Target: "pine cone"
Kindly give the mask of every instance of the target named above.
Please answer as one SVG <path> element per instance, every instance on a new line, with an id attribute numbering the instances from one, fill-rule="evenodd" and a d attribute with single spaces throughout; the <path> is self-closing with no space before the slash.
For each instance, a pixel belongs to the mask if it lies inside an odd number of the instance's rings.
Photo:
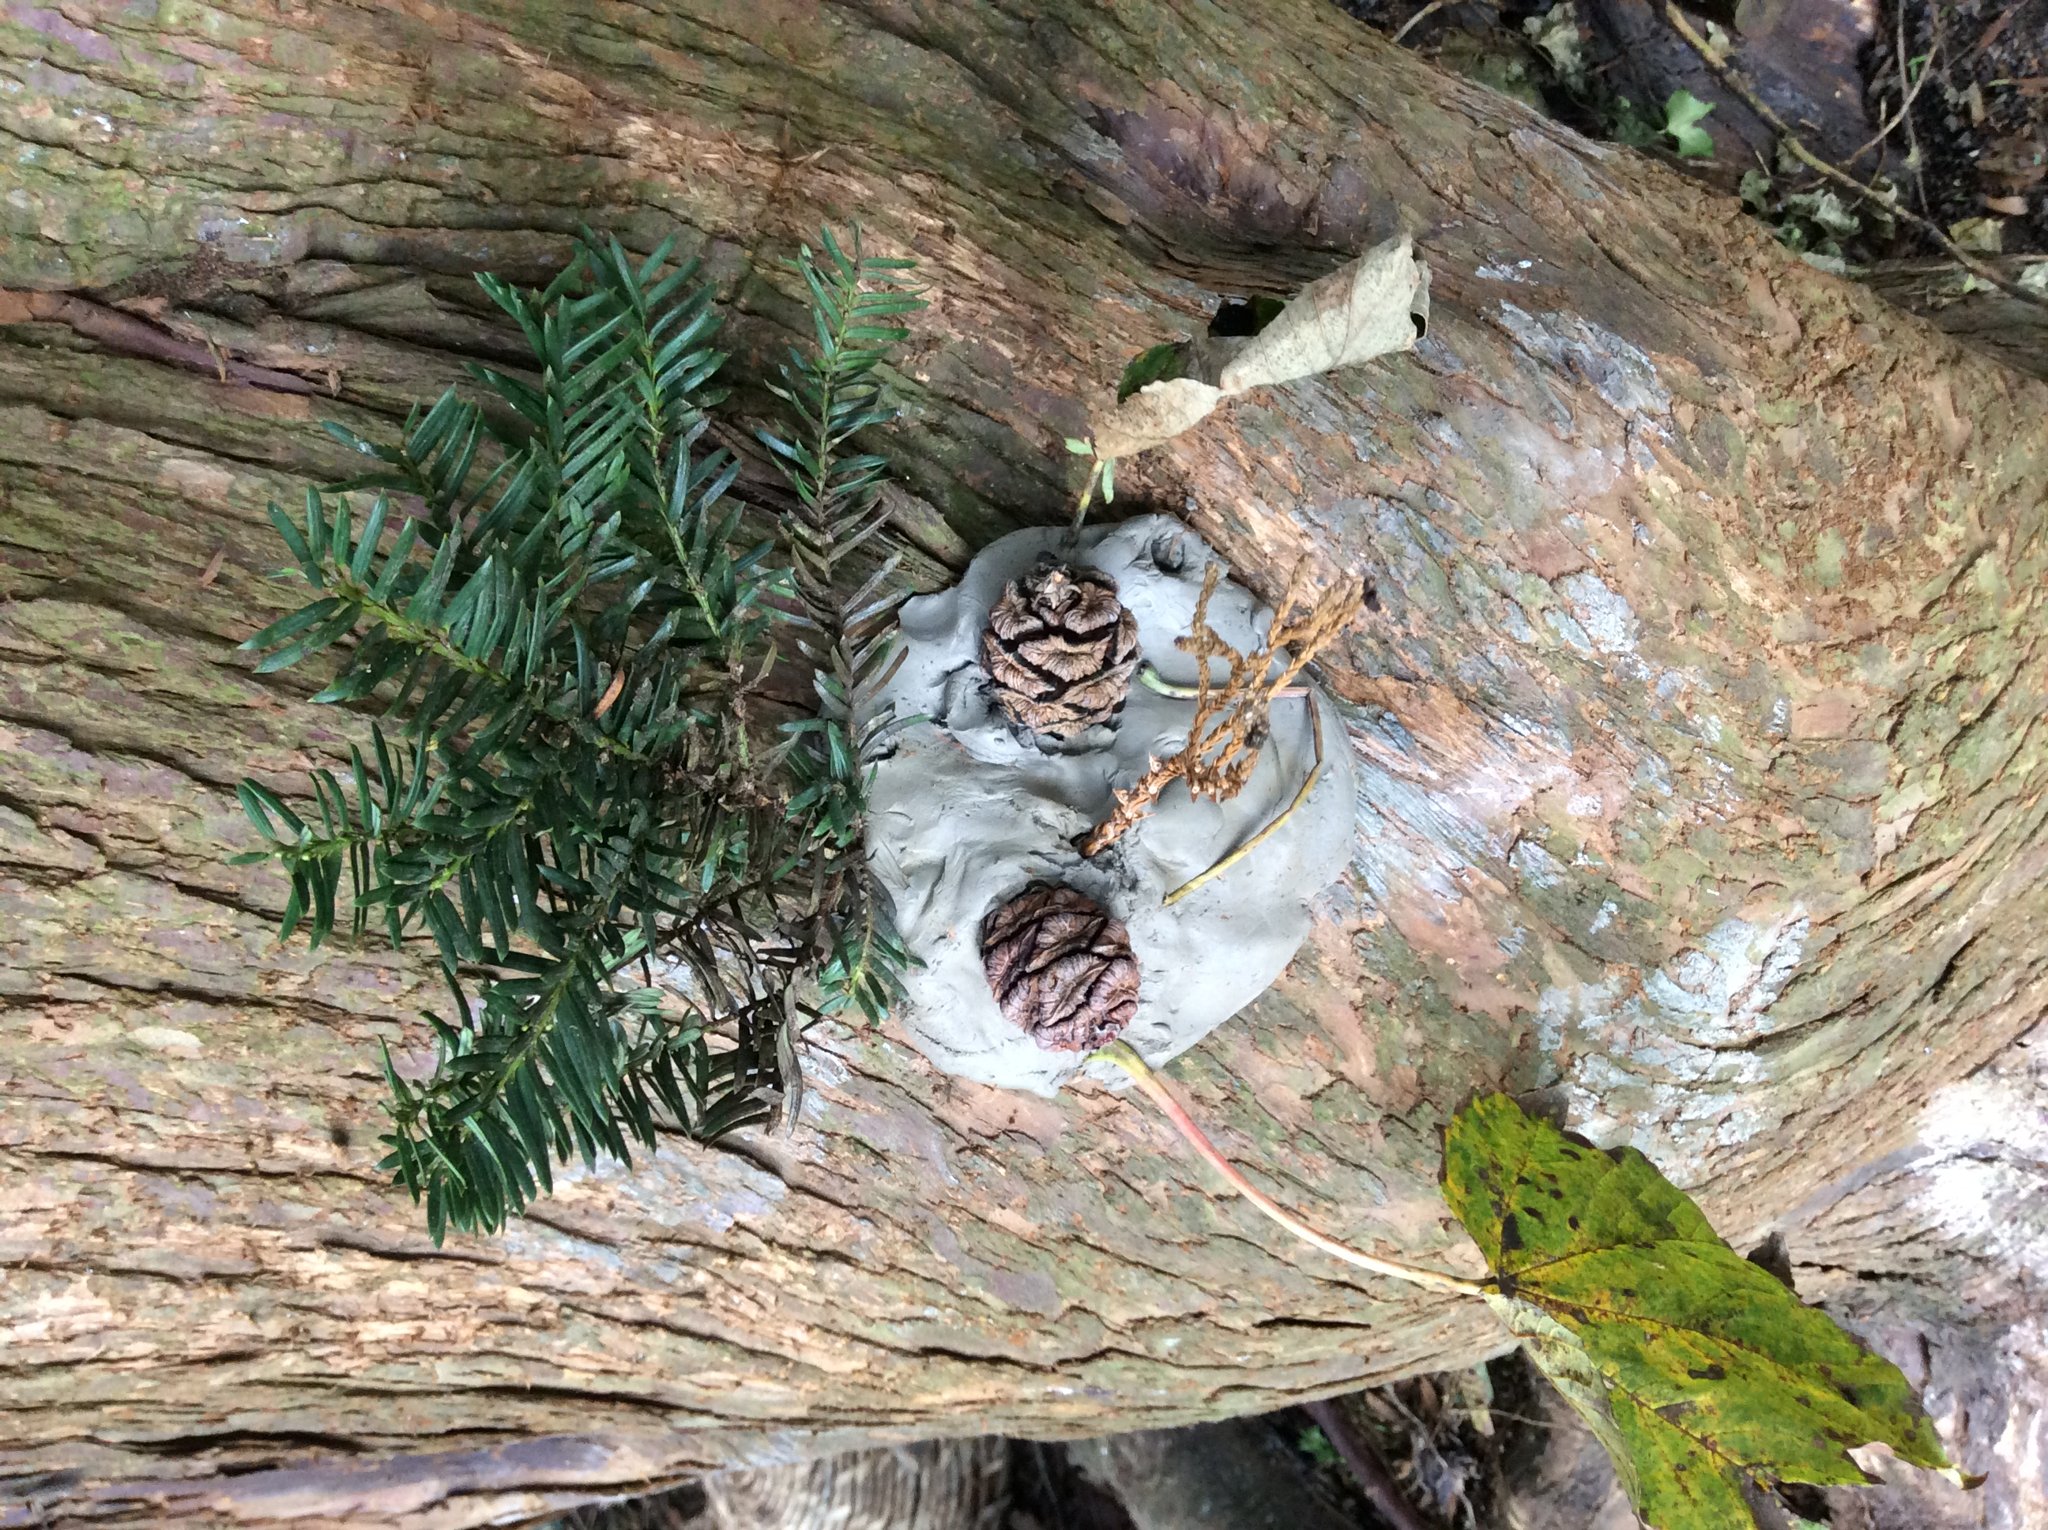
<path id="1" fill-rule="evenodd" d="M 1084 894 L 1070 887 L 1037 882 L 985 918 L 980 937 L 986 974 L 1003 1014 L 1047 1050 L 1089 1052 L 1116 1038 L 1136 1015 L 1140 977 L 1126 928 Z"/>
<path id="2" fill-rule="evenodd" d="M 1047 562 L 1007 586 L 992 610 L 981 648 L 994 702 L 1013 723 L 1048 740 L 1063 741 L 1116 716 L 1128 695 L 1138 656 L 1136 620 L 1118 599 L 1115 581 L 1100 573 Z"/>

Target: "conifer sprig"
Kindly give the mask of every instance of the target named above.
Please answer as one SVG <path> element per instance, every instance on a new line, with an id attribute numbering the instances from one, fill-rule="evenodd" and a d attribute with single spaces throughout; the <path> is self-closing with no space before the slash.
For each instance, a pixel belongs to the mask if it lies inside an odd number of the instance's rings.
<path id="1" fill-rule="evenodd" d="M 361 476 L 308 494 L 302 516 L 270 515 L 313 599 L 249 641 L 267 672 L 333 653 L 334 677 L 314 699 L 372 711 L 370 749 L 352 748 L 348 771 L 314 770 L 310 807 L 252 779 L 239 792 L 251 821 L 290 880 L 281 933 L 324 943 L 342 922 L 359 939 L 374 921 L 395 944 L 422 932 L 433 939 L 452 997 L 431 1076 L 408 1080 L 387 1055 L 388 1168 L 426 1207 L 430 1231 L 491 1229 L 551 1187 L 553 1163 L 652 1148 L 663 1130 L 708 1139 L 767 1115 L 798 1089 L 797 1036 L 811 1017 L 853 1006 L 873 1018 L 894 998 L 905 955 L 869 895 L 859 849 L 869 753 L 881 727 L 853 724 L 887 650 L 889 564 L 848 597 L 837 590 L 848 554 L 877 530 L 882 458 L 848 451 L 852 435 L 893 418 L 875 372 L 905 331 L 883 320 L 920 305 L 896 284 L 904 264 L 846 255 L 827 233 L 828 269 L 800 256 L 819 344 L 782 371 L 795 447 L 770 437 L 801 502 L 778 540 L 748 541 L 731 452 L 703 447 L 721 354 L 711 344 L 718 318 L 690 263 L 671 264 L 668 244 L 644 260 L 587 235 L 570 267 L 541 292 L 479 278 L 533 348 L 538 378 L 474 367 L 493 412 L 451 391 L 410 417 L 396 446 L 332 430 L 369 460 Z M 780 744 L 757 733 L 780 635 L 816 666 L 819 713 L 787 722 Z"/>
<path id="2" fill-rule="evenodd" d="M 796 506 L 787 523 L 794 591 L 799 608 L 797 647 L 814 672 L 817 715 L 785 725 L 794 745 L 791 764 L 801 787 L 791 806 L 808 814 L 816 860 L 838 895 L 821 901 L 809 933 L 823 1013 L 855 1007 L 874 1020 L 901 994 L 897 978 L 909 959 L 874 906 L 858 868 L 861 819 L 874 753 L 896 721 L 871 701 L 901 658 L 893 643 L 893 616 L 904 595 L 889 587 L 900 558 L 892 554 L 851 593 L 845 591 L 845 561 L 887 522 L 879 491 L 888 467 L 880 455 L 850 449 L 857 434 L 896 418 L 879 373 L 888 353 L 909 335 L 898 319 L 925 306 L 904 279 L 913 262 L 865 255 L 856 228 L 850 253 L 825 228 L 822 259 L 805 245 L 791 265 L 804 283 L 815 334 L 814 349 L 793 348 L 771 389 L 794 417 L 785 433 L 758 432 L 795 494 Z"/>

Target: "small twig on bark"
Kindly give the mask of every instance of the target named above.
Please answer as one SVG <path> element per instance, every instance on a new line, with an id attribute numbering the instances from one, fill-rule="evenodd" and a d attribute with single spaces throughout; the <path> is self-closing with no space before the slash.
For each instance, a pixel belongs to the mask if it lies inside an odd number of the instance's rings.
<path id="1" fill-rule="evenodd" d="M 1123 1070 L 1163 1113 L 1192 1148 L 1243 1198 L 1294 1236 L 1343 1261 L 1382 1276 L 1429 1289 L 1476 1297 L 1485 1296 L 1485 1288 L 1477 1282 L 1367 1254 L 1322 1234 L 1291 1215 L 1254 1186 L 1249 1179 L 1223 1156 L 1164 1083 L 1128 1044 L 1118 1041 L 1091 1054 L 1089 1061 L 1105 1061 Z"/>
<path id="2" fill-rule="evenodd" d="M 1423 21 L 1440 11 L 1454 0 L 1431 0 L 1406 21 L 1392 36 L 1391 41 L 1397 45 Z"/>
<path id="3" fill-rule="evenodd" d="M 0 326 L 36 321 L 62 324 L 114 352 L 145 357 L 213 375 L 222 383 L 237 383 L 282 392 L 310 395 L 319 392 L 315 384 L 297 375 L 230 360 L 210 338 L 203 346 L 179 339 L 127 313 L 63 293 L 0 289 Z"/>
<path id="4" fill-rule="evenodd" d="M 1244 859 L 1260 844 L 1286 824 L 1307 799 L 1321 776 L 1324 763 L 1320 717 L 1311 701 L 1309 722 L 1314 746 L 1314 759 L 1301 785 L 1286 808 L 1256 833 L 1213 865 L 1167 895 L 1162 906 L 1170 907 Z"/>
<path id="5" fill-rule="evenodd" d="M 1344 1462 L 1346 1468 L 1374 1511 L 1394 1530 L 1430 1530 L 1411 1503 L 1407 1500 L 1367 1434 L 1355 1428 L 1333 1401 L 1321 1400 L 1305 1404 L 1305 1409 Z"/>
<path id="6" fill-rule="evenodd" d="M 1908 163 L 1913 175 L 1914 186 L 1921 211 L 1926 212 L 1927 201 L 1920 145 L 1917 139 L 1917 130 L 1910 113 L 1913 95 L 1917 94 L 1917 82 L 1907 80 L 1911 65 L 1907 50 L 1904 9 L 1903 5 L 1894 7 L 1895 52 L 1900 70 L 1902 87 L 1912 87 L 1901 113 L 1906 130 L 1909 148 Z M 1932 74 L 1939 41 L 1938 31 L 1930 45 L 1929 53 L 1923 63 L 1920 80 L 1924 80 Z M 1930 10 L 1931 24 L 1938 27 L 1939 7 L 1934 5 Z"/>
<path id="7" fill-rule="evenodd" d="M 1917 144 L 1907 115 L 1932 71 L 1934 57 L 1939 45 L 1938 40 L 1917 80 L 1906 81 L 1906 65 L 1902 52 L 1900 62 L 1903 97 L 1900 107 L 1879 128 L 1876 133 L 1843 162 L 1844 169 L 1853 165 L 1873 149 L 1879 147 L 1904 123 L 1908 126 L 1909 143 L 1917 157 Z M 1898 35 L 1900 46 L 1903 50 L 1903 30 Z"/>
<path id="8" fill-rule="evenodd" d="M 1663 0 L 1662 12 L 1668 24 L 1684 38 L 1723 85 L 1779 136 L 1784 148 L 1807 167 L 1862 199 L 1872 199 L 1872 193 L 1857 179 L 1811 151 L 1784 120 L 1766 104 L 1737 69 L 1716 58 L 1706 41 L 1670 0 Z M 1929 236 L 1966 271 L 2009 295 L 2036 306 L 2048 307 L 2048 298 L 2027 289 L 1958 245 L 1939 224 L 1900 202 L 1886 203 L 1888 211 Z"/>

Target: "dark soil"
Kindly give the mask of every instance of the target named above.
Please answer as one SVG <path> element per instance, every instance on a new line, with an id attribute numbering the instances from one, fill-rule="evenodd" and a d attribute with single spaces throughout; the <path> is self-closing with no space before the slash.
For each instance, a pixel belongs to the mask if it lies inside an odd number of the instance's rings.
<path id="1" fill-rule="evenodd" d="M 1711 17 L 1724 25 L 1734 45 L 1732 61 L 1807 144 L 1865 180 L 1884 175 L 1900 188 L 1908 205 L 1946 227 L 1970 219 L 1994 219 L 2002 254 L 2048 253 L 2048 0 L 1879 0 L 1876 15 L 1849 0 L 1690 0 L 1699 26 Z M 1335 0 L 1341 7 L 1390 35 L 1415 22 L 1403 41 L 1443 64 L 1534 100 L 1575 129 L 1600 137 L 1614 128 L 1616 97 L 1625 95 L 1652 114 L 1673 89 L 1686 89 L 1715 106 L 1703 125 L 1716 138 L 1716 159 L 1685 161 L 1681 168 L 1731 190 L 1745 169 L 1762 168 L 1776 177 L 1764 216 L 1783 225 L 1785 197 L 1822 188 L 1819 177 L 1776 160 L 1774 135 L 1729 93 L 1660 17 L 1656 0 L 1578 0 L 1576 13 L 1589 67 L 1584 79 L 1567 89 L 1525 35 L 1524 22 L 1551 9 L 1552 0 L 1462 0 L 1425 12 L 1426 0 Z M 1842 247 L 1854 264 L 1938 253 L 1926 238 L 1873 215 Z M 1669 144 L 1648 145 L 1670 159 Z M 1892 127 L 1878 144 L 1879 124 Z"/>
<path id="2" fill-rule="evenodd" d="M 1917 146 L 1920 159 L 1917 174 L 1908 169 L 1907 188 L 1913 204 L 1944 225 L 1985 216 L 2003 217 L 2004 252 L 2048 252 L 2048 0 L 1888 0 L 1866 64 L 1872 115 L 1890 122 L 1905 92 L 1902 72 L 1919 82 L 1910 113 L 1910 131 L 1903 125 L 1894 136 L 1893 150 L 1909 156 Z"/>

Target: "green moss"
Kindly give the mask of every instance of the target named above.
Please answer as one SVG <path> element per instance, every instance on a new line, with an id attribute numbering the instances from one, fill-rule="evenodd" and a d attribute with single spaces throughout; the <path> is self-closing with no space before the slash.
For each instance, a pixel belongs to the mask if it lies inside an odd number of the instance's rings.
<path id="1" fill-rule="evenodd" d="M 1842 582 L 1847 551 L 1846 543 L 1839 532 L 1831 528 L 1822 533 L 1816 541 L 1814 556 L 1809 566 L 1813 579 L 1825 588 L 1835 588 Z"/>

